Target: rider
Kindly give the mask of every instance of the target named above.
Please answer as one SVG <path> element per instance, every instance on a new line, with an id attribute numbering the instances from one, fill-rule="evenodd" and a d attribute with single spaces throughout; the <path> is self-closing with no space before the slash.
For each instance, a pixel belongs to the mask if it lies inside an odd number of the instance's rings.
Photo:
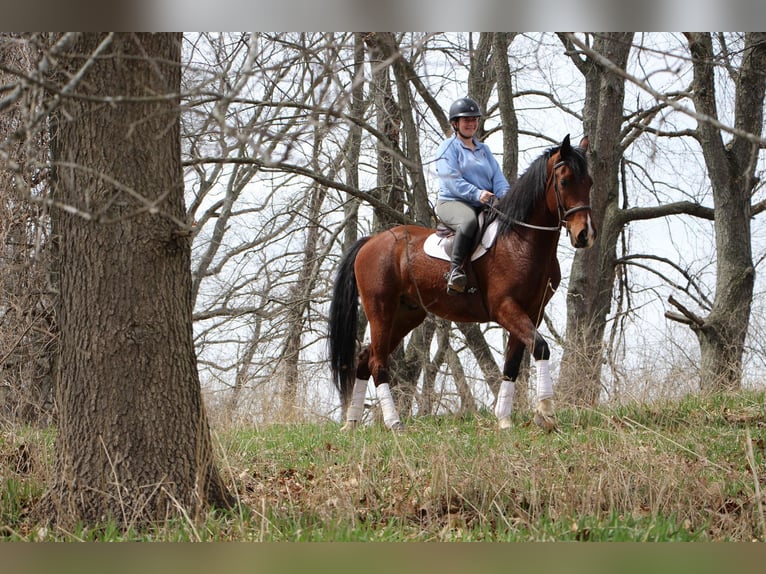
<path id="1" fill-rule="evenodd" d="M 455 230 L 447 289 L 449 293 L 463 293 L 467 283 L 467 277 L 462 267 L 465 260 L 469 256 L 478 227 L 478 214 L 484 205 L 491 203 L 494 198 L 501 198 L 509 190 L 509 185 L 489 147 L 474 137 L 482 114 L 476 101 L 466 96 L 453 102 L 449 111 L 449 119 L 455 135 L 443 141 L 439 147 L 436 156 L 436 169 L 439 179 L 439 191 L 435 211 L 440 220 Z"/>

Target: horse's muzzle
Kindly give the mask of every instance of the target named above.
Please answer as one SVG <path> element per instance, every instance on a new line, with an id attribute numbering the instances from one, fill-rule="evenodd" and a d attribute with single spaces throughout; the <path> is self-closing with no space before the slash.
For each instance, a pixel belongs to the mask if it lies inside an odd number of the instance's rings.
<path id="1" fill-rule="evenodd" d="M 571 229 L 570 237 L 573 247 L 578 248 L 588 248 L 592 246 L 597 236 L 597 232 L 592 223 L 589 214 L 586 218 L 585 225 L 576 233 Z"/>

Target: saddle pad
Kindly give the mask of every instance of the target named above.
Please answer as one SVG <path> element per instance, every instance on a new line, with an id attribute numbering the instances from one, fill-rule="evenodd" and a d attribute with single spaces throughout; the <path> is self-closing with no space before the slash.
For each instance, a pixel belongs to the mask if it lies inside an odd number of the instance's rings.
<path id="1" fill-rule="evenodd" d="M 432 257 L 449 261 L 450 257 L 445 251 L 443 244 L 447 238 L 439 238 L 435 232 L 428 236 L 424 243 L 423 249 L 426 254 Z M 485 230 L 480 242 L 470 257 L 472 261 L 477 259 L 486 253 L 488 249 L 492 246 L 495 240 L 497 233 L 498 221 L 493 221 Z"/>

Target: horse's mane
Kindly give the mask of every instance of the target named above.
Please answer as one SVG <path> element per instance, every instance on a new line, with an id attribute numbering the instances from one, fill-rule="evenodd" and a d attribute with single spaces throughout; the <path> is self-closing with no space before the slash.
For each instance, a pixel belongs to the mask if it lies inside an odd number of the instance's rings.
<path id="1" fill-rule="evenodd" d="M 499 219 L 498 234 L 503 235 L 509 233 L 515 226 L 516 222 L 526 222 L 538 201 L 543 200 L 546 192 L 547 174 L 547 163 L 550 157 L 558 151 L 560 147 L 554 147 L 547 150 L 534 160 L 525 173 L 514 182 L 507 193 L 494 204 L 495 210 L 491 210 L 489 220 Z M 578 180 L 587 174 L 587 161 L 584 151 L 577 147 L 571 147 L 572 154 L 568 162 Z"/>

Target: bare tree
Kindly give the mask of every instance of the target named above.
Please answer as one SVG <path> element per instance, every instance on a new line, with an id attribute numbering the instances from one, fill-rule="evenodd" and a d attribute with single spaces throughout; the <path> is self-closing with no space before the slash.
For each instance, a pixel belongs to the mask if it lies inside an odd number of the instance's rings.
<path id="1" fill-rule="evenodd" d="M 320 280 L 327 269 L 322 263 L 329 250 L 325 247 L 337 233 L 323 221 L 327 183 L 336 180 L 350 145 L 342 140 L 346 74 L 338 72 L 347 53 L 346 35 L 310 34 L 275 34 L 227 35 L 205 34 L 189 39 L 190 74 L 185 86 L 189 99 L 185 147 L 187 172 L 198 182 L 190 204 L 189 217 L 196 221 L 194 261 L 196 341 L 201 353 L 203 371 L 218 386 L 228 386 L 224 373 L 234 370 L 233 391 L 225 405 L 254 413 L 268 402 L 271 416 L 280 416 L 282 402 L 287 412 L 293 409 L 301 379 L 298 375 L 304 347 L 315 343 L 319 335 L 310 335 L 307 325 L 313 325 L 311 303 L 326 285 Z M 295 174 L 291 169 L 322 175 L 317 180 Z M 225 62 L 228 73 L 222 80 L 220 68 L 208 62 Z M 260 391 L 242 404 L 246 389 Z M 262 400 L 271 395 L 283 397 L 284 401 Z"/>
<path id="2" fill-rule="evenodd" d="M 604 334 L 611 304 L 617 269 L 657 260 L 689 279 L 685 266 L 647 254 L 630 254 L 624 249 L 618 257 L 617 246 L 624 238 L 628 223 L 680 214 L 712 220 L 719 226 L 718 205 L 739 205 L 750 216 L 754 210 L 742 206 L 743 197 L 749 198 L 755 182 L 753 174 L 757 153 L 751 146 L 732 165 L 746 166 L 745 171 L 732 171 L 728 162 L 711 167 L 709 158 L 723 158 L 724 153 L 711 151 L 709 141 L 721 141 L 716 110 L 711 105 L 715 92 L 713 56 L 694 57 L 695 77 L 693 90 L 657 95 L 660 102 L 622 119 L 622 87 L 627 78 L 646 89 L 647 85 L 626 73 L 625 68 L 630 47 L 630 37 L 616 34 L 596 34 L 591 45 L 571 34 L 561 36 L 575 63 L 586 77 L 585 126 L 591 141 L 591 158 L 594 180 L 593 197 L 594 213 L 601 218 L 601 236 L 595 250 L 575 256 L 569 290 L 566 350 L 562 363 L 561 394 L 572 401 L 594 404 L 602 391 L 601 369 L 605 356 Z M 625 189 L 624 153 L 638 137 L 647 133 L 663 138 L 696 137 L 703 147 L 714 196 L 719 193 L 715 211 L 702 205 L 699 200 L 669 202 L 647 207 L 629 205 L 630 190 Z M 708 352 L 701 370 L 702 381 L 714 381 L 706 388 L 724 388 L 738 385 L 740 360 L 745 331 L 736 330 L 732 328 L 725 338 L 720 332 L 710 338 L 717 343 L 718 353 Z M 747 83 L 741 93 L 748 93 L 750 98 L 737 98 L 738 117 L 732 129 L 743 134 L 752 134 L 759 121 L 762 100 L 758 103 L 759 92 L 753 92 L 754 74 L 743 63 L 739 78 Z M 691 93 L 701 120 L 697 130 L 662 130 L 652 125 L 652 121 L 666 109 L 682 109 L 678 102 Z M 716 253 L 726 259 L 726 253 L 717 251 L 723 245 L 737 254 L 728 270 L 753 269 L 749 248 L 744 250 L 744 236 L 749 237 L 749 227 L 741 220 L 736 226 L 744 235 L 731 244 L 716 245 Z M 736 298 L 740 311 L 736 325 L 747 324 L 752 287 L 744 283 Z M 725 174 L 738 173 L 723 187 L 742 189 L 741 182 L 749 182 L 739 204 L 719 197 Z M 669 314 L 670 318 L 681 319 L 698 329 L 703 325 L 701 319 L 672 297 L 671 302 L 683 311 L 683 315 Z M 699 294 L 695 300 L 705 302 L 707 298 L 699 287 L 694 287 Z M 712 355 L 718 355 L 718 368 L 713 368 Z M 751 137 L 743 137 L 738 141 L 752 143 Z M 621 275 L 620 289 L 622 294 L 625 277 Z M 718 231 L 720 235 L 730 238 L 730 232 Z M 743 117 L 752 118 L 755 123 L 743 122 Z M 728 279 L 723 269 L 717 275 Z M 708 341 L 708 351 L 717 347 Z M 734 309 L 728 305 L 726 316 Z M 719 321 L 713 313 L 713 324 Z M 734 221 L 733 215 L 723 220 Z M 620 192 L 620 176 L 624 192 Z"/>
<path id="3" fill-rule="evenodd" d="M 189 34 L 184 79 L 184 147 L 190 219 L 194 219 L 195 336 L 203 376 L 212 389 L 263 389 L 265 399 L 242 405 L 242 413 L 255 412 L 276 392 L 307 388 L 288 373 L 321 371 L 321 326 L 328 289 L 339 253 L 359 236 L 395 223 L 430 222 L 434 189 L 429 190 L 429 154 L 449 129 L 444 112 L 456 90 L 475 91 L 486 105 L 485 137 L 503 137 L 502 161 L 512 181 L 522 159 L 537 147 L 555 142 L 557 137 L 545 133 L 553 116 L 584 127 L 596 154 L 591 157 L 603 194 L 594 200 L 594 209 L 608 222 L 603 228 L 601 254 L 590 268 L 578 253 L 568 280 L 575 303 L 569 309 L 579 323 L 569 338 L 559 391 L 567 392 L 569 358 L 585 357 L 585 370 L 576 369 L 584 394 L 578 400 L 592 403 L 609 384 L 601 370 L 605 356 L 616 374 L 618 358 L 610 346 L 619 346 L 625 317 L 636 317 L 630 293 L 643 287 L 629 271 L 651 268 L 655 260 L 682 274 L 689 266 L 630 249 L 631 223 L 681 213 L 712 219 L 712 212 L 698 197 L 693 201 L 659 200 L 648 207 L 636 193 L 639 177 L 654 178 L 635 142 L 662 152 L 664 144 L 690 134 L 656 126 L 671 114 L 689 91 L 661 93 L 655 105 L 641 107 L 619 100 L 632 55 L 663 53 L 654 45 L 633 44 L 632 35 L 562 35 L 554 46 L 550 35 L 381 33 Z M 409 400 L 434 404 L 416 393 L 422 376 L 423 392 L 450 378 L 438 364 L 424 376 L 424 367 L 449 355 L 430 351 L 437 327 L 424 324 L 421 331 L 407 340 L 397 356 L 398 375 L 410 388 Z M 461 361 L 474 361 L 490 388 L 496 386 L 497 358 L 502 348 L 491 326 L 461 333 L 458 325 L 452 345 Z M 586 80 L 562 86 L 557 70 L 573 63 Z M 590 340 L 586 346 L 572 334 L 582 326 Z M 572 110 L 572 103 L 584 102 L 583 113 Z M 569 52 L 560 54 L 561 41 Z"/>
<path id="4" fill-rule="evenodd" d="M 670 314 L 669 317 L 687 324 L 698 337 L 701 352 L 700 383 L 703 390 L 714 391 L 739 389 L 742 378 L 742 357 L 749 323 L 755 276 L 755 267 L 752 255 L 751 239 L 752 195 L 758 180 L 755 174 L 760 146 L 737 133 L 726 143 L 719 128 L 708 121 L 698 121 L 695 136 L 701 147 L 712 189 L 715 215 L 716 275 L 715 298 L 707 317 L 701 317 L 677 301 L 671 301 L 682 314 Z M 766 84 L 764 73 L 766 66 L 766 33 L 748 33 L 744 36 L 740 65 L 735 68 L 726 56 L 728 47 L 724 43 L 720 48 L 721 57 L 714 52 L 712 36 L 708 33 L 688 33 L 687 37 L 694 73 L 692 97 L 696 111 L 710 118 L 719 118 L 715 74 L 719 58 L 733 71 L 735 88 L 734 127 L 745 133 L 760 136 L 763 129 L 763 113 Z"/>

